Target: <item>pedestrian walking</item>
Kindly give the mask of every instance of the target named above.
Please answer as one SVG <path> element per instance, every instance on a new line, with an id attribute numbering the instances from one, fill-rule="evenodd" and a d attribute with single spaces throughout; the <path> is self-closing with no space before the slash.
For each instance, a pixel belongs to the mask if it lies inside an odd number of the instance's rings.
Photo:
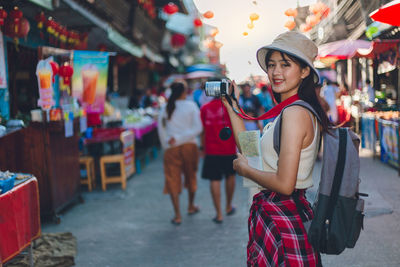
<path id="1" fill-rule="evenodd" d="M 172 224 L 179 225 L 182 219 L 179 202 L 179 196 L 182 190 L 182 173 L 184 177 L 184 185 L 188 191 L 188 214 L 191 215 L 198 213 L 199 209 L 194 203 L 195 195 L 197 188 L 197 183 L 196 174 L 198 167 L 199 154 L 197 142 L 197 138 L 202 131 L 202 126 L 199 109 L 194 102 L 186 99 L 187 93 L 187 85 L 183 82 L 176 82 L 171 85 L 171 94 L 166 105 L 160 111 L 158 122 L 158 132 L 161 145 L 165 149 L 164 156 L 164 169 L 165 179 L 164 194 L 170 194 L 175 216 L 171 221 Z"/>
<path id="2" fill-rule="evenodd" d="M 320 256 L 309 243 L 306 231 L 295 203 L 295 198 L 302 203 L 304 207 L 302 211 L 308 221 L 313 218 L 312 210 L 305 196 L 305 190 L 313 185 L 312 172 L 317 155 L 320 132 L 325 131 L 329 125 L 329 121 L 318 100 L 315 89 L 319 76 L 313 65 L 318 50 L 316 45 L 309 39 L 301 33 L 289 31 L 280 35 L 271 44 L 259 49 L 257 53 L 257 58 L 261 67 L 267 74 L 271 82 L 274 93 L 278 94 L 277 100 L 279 104 L 270 110 L 271 114 L 282 111 L 285 106 L 299 99 L 306 101 L 317 111 L 322 120 L 321 126 L 312 113 L 300 106 L 291 106 L 286 109 L 278 116 L 282 116 L 280 151 L 278 156 L 273 147 L 273 136 L 276 120 L 265 127 L 261 140 L 261 154 L 263 171 L 250 167 L 247 160 L 242 154 L 238 153 L 233 165 L 238 174 L 248 178 L 258 185 L 259 191 L 253 198 L 248 221 L 249 240 L 247 248 L 247 266 L 318 266 Z M 238 134 L 245 130 L 243 119 L 236 113 L 239 107 L 232 107 L 224 97 L 223 102 L 227 108 L 237 143 Z M 232 83 L 236 98 L 239 94 L 236 84 Z"/>
<path id="3" fill-rule="evenodd" d="M 204 105 L 201 109 L 201 118 L 203 125 L 203 132 L 202 141 L 205 155 L 203 163 L 202 174 L 202 178 L 210 180 L 210 189 L 214 205 L 216 212 L 216 216 L 212 219 L 215 223 L 219 224 L 223 222 L 223 216 L 221 206 L 221 182 L 224 177 L 225 179 L 226 206 L 225 211 L 228 216 L 235 214 L 235 207 L 231 206 L 235 188 L 235 172 L 233 169 L 233 161 L 236 157 L 236 145 L 233 136 L 231 136 L 226 140 L 222 140 L 219 135 L 221 130 L 225 127 L 232 127 L 226 109 L 219 98 L 214 98 L 213 100 Z"/>

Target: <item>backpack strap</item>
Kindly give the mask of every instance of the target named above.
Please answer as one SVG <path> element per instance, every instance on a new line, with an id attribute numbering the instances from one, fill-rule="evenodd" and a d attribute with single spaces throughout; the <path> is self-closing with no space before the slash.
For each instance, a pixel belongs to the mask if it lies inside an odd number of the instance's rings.
<path id="1" fill-rule="evenodd" d="M 335 171 L 332 187 L 330 194 L 330 198 L 327 210 L 327 215 L 325 219 L 329 224 L 333 215 L 333 211 L 338 199 L 340 187 L 341 187 L 346 160 L 347 140 L 347 134 L 348 134 L 347 130 L 343 128 L 338 128 L 339 136 L 339 148 L 337 161 Z"/>
<path id="2" fill-rule="evenodd" d="M 282 117 L 283 111 L 287 108 L 291 106 L 301 106 L 305 108 L 311 112 L 317 119 L 321 124 L 321 119 L 317 112 L 314 109 L 310 104 L 302 100 L 298 100 L 290 104 L 285 107 L 277 118 L 277 121 L 275 125 L 273 136 L 273 147 L 279 157 L 280 151 L 280 139 L 281 133 Z"/>

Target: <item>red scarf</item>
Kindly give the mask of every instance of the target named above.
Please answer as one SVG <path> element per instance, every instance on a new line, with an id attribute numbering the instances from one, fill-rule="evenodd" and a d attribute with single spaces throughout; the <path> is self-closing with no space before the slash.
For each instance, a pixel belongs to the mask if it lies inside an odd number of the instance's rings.
<path id="1" fill-rule="evenodd" d="M 279 115 L 284 108 L 288 105 L 300 99 L 298 95 L 299 94 L 296 94 L 283 101 L 262 115 L 258 117 L 255 118 L 250 116 L 245 113 L 241 107 L 239 107 L 240 111 L 241 112 L 237 113 L 241 118 L 248 120 L 264 120 L 268 119 L 273 118 Z"/>

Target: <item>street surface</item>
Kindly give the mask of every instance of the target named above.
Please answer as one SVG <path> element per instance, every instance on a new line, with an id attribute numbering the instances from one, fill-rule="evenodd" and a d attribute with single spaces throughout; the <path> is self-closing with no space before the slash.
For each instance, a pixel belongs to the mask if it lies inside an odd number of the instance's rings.
<path id="1" fill-rule="evenodd" d="M 198 178 L 198 191 L 195 203 L 201 207 L 200 213 L 192 216 L 187 216 L 187 194 L 186 189 L 181 196 L 182 225 L 178 226 L 171 225 L 170 221 L 173 216 L 172 207 L 169 196 L 162 194 L 164 180 L 162 162 L 162 154 L 151 160 L 149 165 L 143 168 L 142 173 L 129 179 L 126 192 L 121 191 L 120 185 L 111 185 L 106 192 L 102 192 L 99 185 L 90 193 L 83 187 L 85 203 L 73 206 L 63 213 L 59 225 L 47 223 L 42 226 L 43 232 L 72 232 L 78 242 L 78 253 L 76 259 L 76 266 L 88 267 L 157 266 L 173 267 L 186 266 L 246 266 L 246 260 L 248 199 L 247 190 L 241 186 L 242 178 L 237 176 L 237 185 L 233 203 L 237 208 L 237 214 L 225 218 L 223 224 L 218 225 L 211 221 L 215 214 L 209 190 L 209 182 Z M 396 170 L 382 163 L 377 159 L 373 160 L 369 151 L 361 151 L 361 180 L 360 191 L 367 193 L 365 227 L 355 248 L 346 250 L 339 256 L 322 256 L 323 266 L 350 266 L 354 267 L 379 266 L 400 266 L 400 179 Z M 311 199 L 315 194 L 315 187 L 308 192 Z M 315 173 L 319 172 L 320 164 L 318 164 Z M 226 205 L 223 197 L 222 206 Z"/>

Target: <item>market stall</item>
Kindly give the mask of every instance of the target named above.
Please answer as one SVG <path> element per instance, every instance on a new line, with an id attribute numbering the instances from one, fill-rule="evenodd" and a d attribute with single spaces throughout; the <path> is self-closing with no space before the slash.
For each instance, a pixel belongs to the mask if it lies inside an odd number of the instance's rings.
<path id="1" fill-rule="evenodd" d="M 33 240 L 37 239 L 41 234 L 39 211 L 39 199 L 38 182 L 36 178 L 30 175 L 22 174 L 13 174 L 12 177 L 14 186 L 8 191 L 0 194 L 0 234 L 1 238 L 0 247 L 0 265 L 10 260 L 26 248 L 31 245 Z M 30 247 L 30 256 L 32 251 Z M 4 186 L 0 188 L 4 190 Z M 31 257 L 31 263 L 33 262 Z"/>
<path id="2" fill-rule="evenodd" d="M 399 170 L 399 175 L 400 175 L 399 152 L 399 148 L 400 144 L 399 139 L 399 117 L 400 113 L 397 111 L 387 111 L 385 112 L 379 111 L 373 112 L 365 112 L 361 118 L 362 130 L 361 134 L 362 140 L 362 147 L 373 151 L 374 155 L 379 157 L 381 161 Z"/>

